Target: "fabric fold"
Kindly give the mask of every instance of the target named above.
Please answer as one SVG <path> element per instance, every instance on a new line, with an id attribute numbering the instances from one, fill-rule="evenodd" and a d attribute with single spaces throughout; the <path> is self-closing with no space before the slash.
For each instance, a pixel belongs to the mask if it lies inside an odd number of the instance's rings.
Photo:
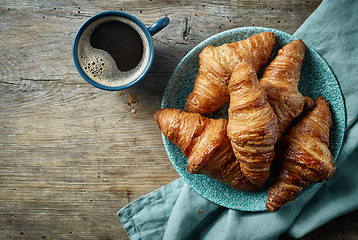
<path id="1" fill-rule="evenodd" d="M 158 239 L 158 236 L 163 236 L 170 215 L 173 209 L 173 206 L 177 200 L 178 196 L 183 189 L 184 180 L 178 179 L 171 183 L 148 194 L 132 202 L 120 210 L 117 214 L 121 221 L 124 228 L 131 239 Z"/>

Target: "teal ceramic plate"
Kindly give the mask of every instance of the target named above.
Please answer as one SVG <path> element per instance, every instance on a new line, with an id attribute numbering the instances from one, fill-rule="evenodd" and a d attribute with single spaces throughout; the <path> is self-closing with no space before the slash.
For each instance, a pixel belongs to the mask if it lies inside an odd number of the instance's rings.
<path id="1" fill-rule="evenodd" d="M 255 34 L 266 31 L 270 31 L 275 33 L 277 39 L 277 43 L 274 48 L 268 63 L 273 60 L 279 49 L 288 43 L 296 39 L 295 37 L 286 33 L 273 29 L 258 27 L 249 27 L 245 28 L 239 28 L 226 31 L 213 36 L 202 42 L 188 53 L 177 66 L 169 81 L 164 94 L 162 104 L 162 108 L 174 108 L 183 109 L 187 95 L 192 91 L 195 77 L 198 72 L 199 53 L 208 45 L 218 46 L 222 44 L 245 39 Z M 330 149 L 335 161 L 340 151 L 344 135 L 346 122 L 346 114 L 343 96 L 339 85 L 333 73 L 330 68 L 320 55 L 307 45 L 307 49 L 301 71 L 301 79 L 299 85 L 299 89 L 301 93 L 314 99 L 321 95 L 325 97 L 330 103 L 333 120 L 333 124 L 330 134 Z M 270 183 L 272 183 L 272 177 L 268 180 L 267 184 L 257 191 L 252 192 L 235 190 L 222 183 L 203 175 L 189 174 L 186 169 L 187 161 L 178 147 L 168 141 L 163 134 L 163 139 L 166 151 L 173 165 L 179 174 L 189 186 L 205 198 L 215 203 L 228 208 L 246 211 L 266 211 L 265 204 Z M 296 201 L 313 189 L 320 185 L 318 184 L 312 184 L 303 190 Z"/>

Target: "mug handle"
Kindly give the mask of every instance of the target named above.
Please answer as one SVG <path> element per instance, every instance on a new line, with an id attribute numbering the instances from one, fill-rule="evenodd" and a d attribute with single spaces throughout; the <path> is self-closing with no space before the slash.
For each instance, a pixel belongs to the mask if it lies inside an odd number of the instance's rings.
<path id="1" fill-rule="evenodd" d="M 170 21 L 168 17 L 164 17 L 160 19 L 151 25 L 147 28 L 149 32 L 151 35 L 152 36 L 159 32 L 161 30 L 165 27 L 170 23 Z"/>

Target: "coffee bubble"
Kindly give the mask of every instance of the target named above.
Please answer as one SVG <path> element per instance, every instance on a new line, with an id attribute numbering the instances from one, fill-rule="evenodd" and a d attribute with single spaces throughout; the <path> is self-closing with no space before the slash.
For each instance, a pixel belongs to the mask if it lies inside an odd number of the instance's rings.
<path id="1" fill-rule="evenodd" d="M 116 87 L 131 83 L 139 77 L 145 71 L 149 61 L 150 53 L 149 49 L 150 47 L 144 31 L 136 24 L 132 21 L 126 18 L 118 16 L 108 16 L 97 20 L 92 23 L 84 30 L 79 39 L 78 49 L 77 47 L 79 62 L 81 67 L 88 77 L 99 84 L 110 87 Z M 135 30 L 138 34 L 141 40 L 142 45 L 142 49 L 140 49 L 142 56 L 138 64 L 133 68 L 127 71 L 120 71 L 117 66 L 116 62 L 111 55 L 111 54 L 104 50 L 92 47 L 90 40 L 93 31 L 101 25 L 113 21 L 117 21 L 126 24 Z M 125 40 L 130 44 L 130 38 Z M 131 51 L 138 51 L 132 47 Z"/>

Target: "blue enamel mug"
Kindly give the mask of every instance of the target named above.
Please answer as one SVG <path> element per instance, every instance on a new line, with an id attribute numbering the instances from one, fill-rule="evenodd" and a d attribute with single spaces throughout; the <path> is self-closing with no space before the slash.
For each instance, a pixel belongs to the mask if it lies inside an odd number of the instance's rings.
<path id="1" fill-rule="evenodd" d="M 135 17 L 127 13 L 118 11 L 106 11 L 93 16 L 82 25 L 76 34 L 73 45 L 73 57 L 75 65 L 79 73 L 86 81 L 94 86 L 104 90 L 120 90 L 128 88 L 139 82 L 148 72 L 153 61 L 154 51 L 152 36 L 168 25 L 170 21 L 168 17 L 163 17 L 148 27 Z"/>

